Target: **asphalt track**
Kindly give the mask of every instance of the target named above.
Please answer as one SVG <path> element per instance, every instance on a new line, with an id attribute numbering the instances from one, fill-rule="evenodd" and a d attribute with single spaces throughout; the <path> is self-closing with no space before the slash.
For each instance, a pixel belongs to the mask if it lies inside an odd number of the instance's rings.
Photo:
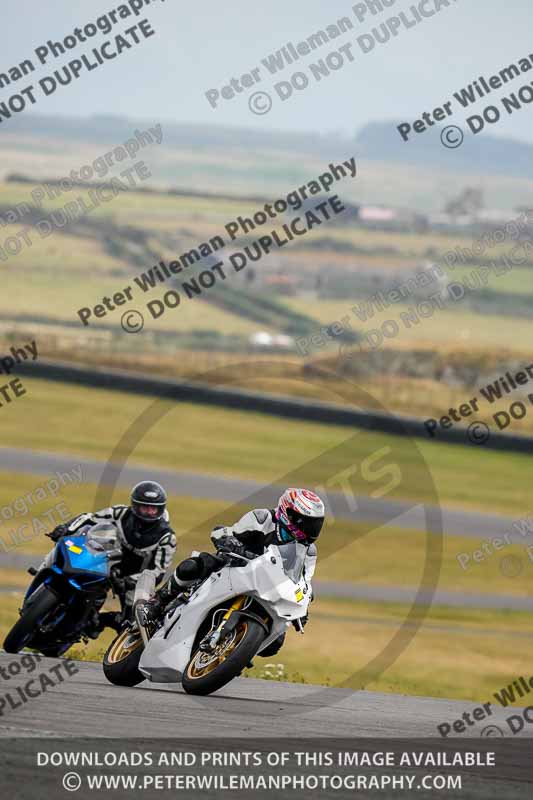
<path id="1" fill-rule="evenodd" d="M 180 686 L 144 683 L 132 689 L 113 686 L 106 681 L 99 663 L 76 662 L 78 673 L 64 680 L 34 699 L 15 708 L 4 706 L 0 720 L 0 738 L 23 737 L 115 737 L 120 738 L 188 736 L 192 738 L 243 737 L 272 737 L 301 738 L 303 730 L 308 737 L 367 737 L 371 738 L 440 737 L 437 725 L 455 720 L 478 705 L 463 701 L 418 697 L 241 678 L 235 680 L 213 695 L 201 698 L 185 694 Z M 504 734 L 510 736 L 506 718 L 521 711 L 501 708 L 495 703 L 490 717 L 467 728 L 463 736 L 479 737 L 488 723 L 498 725 Z M 43 658 L 33 676 L 24 669 L 17 675 L 1 683 L 2 696 L 8 691 L 17 700 L 17 687 L 22 687 L 37 673 L 47 672 L 63 660 Z M 22 658 L 0 652 L 0 668 Z M 528 736 L 527 724 L 519 736 Z M 529 725 L 529 734 L 533 736 L 533 725 Z"/>
<path id="2" fill-rule="evenodd" d="M 204 753 L 238 756 L 244 752 L 285 753 L 294 760 L 294 753 L 340 752 L 393 753 L 421 751 L 441 752 L 496 752 L 496 766 L 461 770 L 452 767 L 431 770 L 337 767 L 322 769 L 313 765 L 300 769 L 261 767 L 253 774 L 294 774 L 299 777 L 320 774 L 415 774 L 463 775 L 461 788 L 449 793 L 422 791 L 414 793 L 389 788 L 376 793 L 386 799 L 415 796 L 427 800 L 435 796 L 487 800 L 530 799 L 533 777 L 530 755 L 533 725 L 528 724 L 514 737 L 506 718 L 522 716 L 523 709 L 496 707 L 487 696 L 490 713 L 483 721 L 476 721 L 472 712 L 482 704 L 238 678 L 213 695 L 201 698 L 185 694 L 179 685 L 152 685 L 145 682 L 134 688 L 120 688 L 108 684 L 98 663 L 74 662 L 77 672 L 23 704 L 16 689 L 24 691 L 30 677 L 34 678 L 33 689 L 61 660 L 44 658 L 31 676 L 24 670 L 2 683 L 3 701 L 8 691 L 14 702 L 4 701 L 0 718 L 0 761 L 6 796 L 19 800 L 70 796 L 60 787 L 67 774 L 80 782 L 77 798 L 110 797 L 131 800 L 132 789 L 102 789 L 97 793 L 88 786 L 87 775 L 122 775 L 159 773 L 228 776 L 242 771 L 215 766 L 169 769 L 88 767 L 42 766 L 37 753 L 135 754 L 188 751 L 200 759 Z M 269 798 L 352 798 L 355 789 L 328 786 L 312 793 L 303 788 L 269 791 Z M 197 788 L 182 793 L 187 797 L 214 800 L 222 796 L 234 799 L 268 796 L 264 793 Z M 437 726 L 461 720 L 465 711 L 469 716 L 461 737 L 443 739 Z M 164 792 L 141 786 L 143 797 L 176 797 L 176 790 Z M 21 657 L 0 653 L 0 668 L 12 667 Z M 359 798 L 375 798 L 376 791 L 356 791 Z"/>

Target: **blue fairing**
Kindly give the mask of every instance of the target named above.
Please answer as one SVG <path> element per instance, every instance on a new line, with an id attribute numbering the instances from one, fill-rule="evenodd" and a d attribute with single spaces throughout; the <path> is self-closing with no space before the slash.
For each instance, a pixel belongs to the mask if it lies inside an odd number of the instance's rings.
<path id="1" fill-rule="evenodd" d="M 22 614 L 33 604 L 38 604 L 41 598 L 48 596 L 48 604 L 52 596 L 52 605 L 37 622 L 34 632 L 28 640 L 31 646 L 46 654 L 61 655 L 83 637 L 99 635 L 100 627 L 98 614 L 110 588 L 114 586 L 112 569 L 120 555 L 120 550 L 116 545 L 116 536 L 105 526 L 97 525 L 59 539 L 43 567 L 35 576 L 26 594 Z"/>
<path id="2" fill-rule="evenodd" d="M 106 580 L 109 575 L 109 563 L 107 554 L 103 552 L 96 552 L 87 546 L 87 538 L 84 534 L 60 539 L 55 548 L 53 564 L 49 567 L 50 572 L 63 577 L 68 564 L 68 584 L 77 592 Z M 30 597 L 37 588 L 34 582 L 28 589 L 26 598 Z M 53 576 L 50 574 L 44 579 L 44 583 L 53 585 Z"/>
<path id="3" fill-rule="evenodd" d="M 72 568 L 81 572 L 91 572 L 106 578 L 109 573 L 109 565 L 108 558 L 106 553 L 98 553 L 92 552 L 86 547 L 86 536 L 70 536 L 66 539 L 61 539 L 57 546 L 61 548 L 68 559 Z M 80 549 L 80 554 L 76 551 Z"/>

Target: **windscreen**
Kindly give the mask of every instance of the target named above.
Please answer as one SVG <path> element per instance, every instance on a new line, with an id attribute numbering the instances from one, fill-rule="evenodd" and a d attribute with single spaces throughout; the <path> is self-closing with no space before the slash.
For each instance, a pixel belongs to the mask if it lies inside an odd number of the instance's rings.
<path id="1" fill-rule="evenodd" d="M 278 546 L 282 560 L 284 570 L 288 577 L 296 583 L 300 580 L 303 572 L 307 550 L 306 546 L 300 543 L 295 541 L 284 544 Z"/>
<path id="2" fill-rule="evenodd" d="M 108 552 L 114 549 L 118 546 L 117 533 L 113 526 L 106 524 L 98 524 L 88 529 L 86 536 L 87 547 L 94 552 Z"/>

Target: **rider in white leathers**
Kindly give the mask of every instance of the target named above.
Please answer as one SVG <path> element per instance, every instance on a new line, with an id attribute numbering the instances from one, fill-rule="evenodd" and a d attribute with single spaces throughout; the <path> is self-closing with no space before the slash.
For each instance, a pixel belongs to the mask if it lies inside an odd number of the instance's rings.
<path id="1" fill-rule="evenodd" d="M 143 611 L 146 619 L 155 619 L 168 604 L 190 586 L 207 578 L 226 563 L 223 554 L 228 552 L 261 555 L 270 544 L 282 544 L 292 541 L 297 541 L 307 546 L 304 570 L 305 579 L 310 581 L 315 571 L 317 556 L 316 540 L 320 533 L 324 520 L 324 504 L 316 494 L 307 489 L 286 489 L 280 498 L 276 509 L 255 509 L 247 513 L 232 526 L 214 528 L 211 534 L 211 540 L 220 556 L 204 552 L 193 555 L 180 563 L 165 585 L 158 591 L 155 598 L 144 606 Z M 278 652 L 284 641 L 284 635 L 263 652 L 261 656 L 271 656 Z M 307 617 L 301 623 L 305 624 Z"/>

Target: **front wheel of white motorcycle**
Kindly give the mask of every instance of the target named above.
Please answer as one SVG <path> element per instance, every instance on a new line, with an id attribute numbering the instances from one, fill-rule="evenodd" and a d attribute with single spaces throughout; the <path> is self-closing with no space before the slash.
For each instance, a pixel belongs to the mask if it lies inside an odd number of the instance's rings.
<path id="1" fill-rule="evenodd" d="M 219 644 L 212 653 L 196 649 L 183 675 L 182 684 L 185 691 L 190 694 L 207 695 L 221 688 L 241 673 L 257 652 L 265 636 L 264 628 L 253 620 L 242 617 L 237 625 Z"/>

